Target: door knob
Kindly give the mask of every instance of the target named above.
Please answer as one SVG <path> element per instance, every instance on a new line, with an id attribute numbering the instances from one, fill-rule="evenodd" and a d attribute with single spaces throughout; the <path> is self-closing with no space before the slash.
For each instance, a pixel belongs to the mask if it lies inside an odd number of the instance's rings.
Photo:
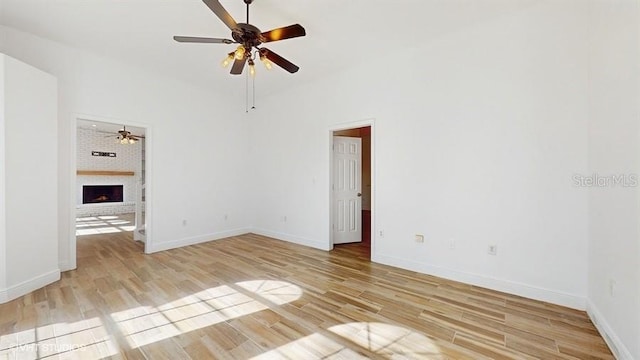
<path id="1" fill-rule="evenodd" d="M 362 193 L 357 193 L 357 196 L 360 197 L 362 196 Z"/>

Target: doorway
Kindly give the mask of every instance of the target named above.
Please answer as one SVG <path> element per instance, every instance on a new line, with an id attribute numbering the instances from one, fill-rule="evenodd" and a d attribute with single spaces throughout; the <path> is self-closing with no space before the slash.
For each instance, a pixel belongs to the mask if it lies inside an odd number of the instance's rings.
<path id="1" fill-rule="evenodd" d="M 354 127 L 344 129 L 332 130 L 331 163 L 331 231 L 332 245 L 351 244 L 350 246 L 359 246 L 366 250 L 371 258 L 372 239 L 373 186 L 372 157 L 372 124 L 365 124 L 364 126 Z"/>
<path id="2" fill-rule="evenodd" d="M 75 263 L 78 256 L 78 239 L 91 239 L 95 237 L 108 238 L 129 251 L 150 253 L 149 218 L 147 211 L 149 178 L 148 174 L 149 136 L 148 126 L 137 124 L 126 124 L 107 119 L 86 118 L 77 118 L 74 130 L 75 141 L 73 154 L 74 164 L 73 168 L 74 176 L 72 198 L 72 222 L 70 250 L 70 259 Z"/>

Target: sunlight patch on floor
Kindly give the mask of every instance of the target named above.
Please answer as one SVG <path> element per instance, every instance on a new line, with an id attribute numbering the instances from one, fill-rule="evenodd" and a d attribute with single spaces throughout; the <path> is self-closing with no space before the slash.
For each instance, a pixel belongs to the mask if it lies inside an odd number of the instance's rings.
<path id="1" fill-rule="evenodd" d="M 300 298 L 302 294 L 302 289 L 288 282 L 269 280 L 255 280 L 249 281 L 235 283 L 246 290 L 256 294 L 269 301 L 277 305 L 280 305 L 294 301 Z"/>
<path id="2" fill-rule="evenodd" d="M 331 327 L 328 330 L 370 351 L 385 357 L 400 357 L 426 359 L 435 359 L 442 356 L 439 347 L 431 340 L 427 337 L 414 331 L 401 327 L 383 323 L 367 322 L 358 322 L 339 325 Z"/>
<path id="3" fill-rule="evenodd" d="M 302 293 L 301 288 L 289 283 L 270 280 L 256 280 L 236 284 L 253 296 L 251 296 L 226 285 L 215 287 L 190 295 L 157 307 L 139 307 L 111 314 L 112 319 L 116 322 L 122 333 L 131 347 L 135 348 L 150 344 L 192 331 L 268 309 L 268 302 L 280 305 L 298 299 Z"/>
<path id="4" fill-rule="evenodd" d="M 259 355 L 252 358 L 252 360 L 283 359 L 303 359 L 307 360 L 324 359 L 368 359 L 361 355 L 339 343 L 321 334 L 316 333 L 299 339 Z"/>
<path id="5" fill-rule="evenodd" d="M 366 322 L 357 322 L 338 325 L 329 328 L 328 330 L 346 341 L 377 355 L 382 358 L 395 359 L 441 359 L 445 358 L 437 345 L 424 335 L 402 327 L 382 323 Z M 349 347 L 322 334 L 316 333 L 291 342 L 252 358 L 252 360 L 281 359 L 367 359 L 367 357 L 356 352 Z"/>
<path id="6" fill-rule="evenodd" d="M 106 216 L 86 217 L 76 218 L 76 236 L 94 235 L 124 232 L 131 232 L 135 230 L 135 225 L 130 221 L 121 218 L 117 216 L 105 215 Z"/>
<path id="7" fill-rule="evenodd" d="M 52 358 L 79 359 L 98 359 L 115 355 L 119 352 L 111 336 L 106 330 L 98 317 L 71 323 L 59 323 L 42 326 L 27 330 L 0 336 L 0 359 L 35 359 Z"/>

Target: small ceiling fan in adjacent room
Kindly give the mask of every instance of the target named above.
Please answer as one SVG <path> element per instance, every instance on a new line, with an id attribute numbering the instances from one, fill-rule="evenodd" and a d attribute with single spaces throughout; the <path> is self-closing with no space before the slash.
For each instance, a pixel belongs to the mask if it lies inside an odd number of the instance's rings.
<path id="1" fill-rule="evenodd" d="M 116 138 L 117 142 L 121 144 L 134 144 L 141 139 L 145 138 L 144 136 L 140 135 L 134 135 L 126 129 L 126 126 L 123 126 L 123 128 L 119 130 L 118 130 Z M 108 135 L 108 137 L 114 136 L 112 135 Z"/>
<path id="2" fill-rule="evenodd" d="M 173 36 L 174 40 L 183 43 L 239 44 L 235 51 L 229 53 L 222 63 L 226 68 L 232 61 L 231 74 L 238 75 L 242 73 L 246 63 L 248 63 L 250 74 L 255 77 L 255 61 L 258 57 L 264 64 L 267 69 L 271 69 L 273 63 L 291 73 L 297 72 L 299 67 L 272 51 L 260 45 L 264 43 L 305 36 L 306 32 L 302 25 L 296 24 L 262 32 L 255 26 L 249 23 L 249 7 L 253 0 L 243 0 L 246 5 L 246 23 L 237 23 L 233 18 L 217 0 L 202 0 L 213 12 L 231 31 L 232 39 L 182 36 Z"/>

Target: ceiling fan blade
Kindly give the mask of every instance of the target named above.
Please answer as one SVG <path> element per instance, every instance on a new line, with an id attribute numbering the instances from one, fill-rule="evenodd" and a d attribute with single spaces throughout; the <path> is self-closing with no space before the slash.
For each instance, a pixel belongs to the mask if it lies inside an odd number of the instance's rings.
<path id="1" fill-rule="evenodd" d="M 200 37 L 178 36 L 174 36 L 173 39 L 178 42 L 185 43 L 219 43 L 230 44 L 234 43 L 234 41 L 229 39 L 213 38 Z"/>
<path id="2" fill-rule="evenodd" d="M 270 61 L 291 73 L 296 73 L 299 69 L 299 67 L 277 54 L 270 50 L 265 48 L 259 49 Z"/>
<path id="3" fill-rule="evenodd" d="M 296 37 L 305 36 L 306 34 L 305 28 L 298 24 L 294 24 L 289 26 L 271 30 L 261 34 L 264 38 L 264 42 L 270 42 L 282 40 Z"/>
<path id="4" fill-rule="evenodd" d="M 220 3 L 219 1 L 215 0 L 203 0 L 204 3 L 226 24 L 231 30 L 235 30 L 237 27 L 237 23 Z"/>
<path id="5" fill-rule="evenodd" d="M 242 74 L 247 59 L 246 57 L 240 60 L 236 59 L 231 69 L 231 74 L 235 75 L 239 75 Z"/>

